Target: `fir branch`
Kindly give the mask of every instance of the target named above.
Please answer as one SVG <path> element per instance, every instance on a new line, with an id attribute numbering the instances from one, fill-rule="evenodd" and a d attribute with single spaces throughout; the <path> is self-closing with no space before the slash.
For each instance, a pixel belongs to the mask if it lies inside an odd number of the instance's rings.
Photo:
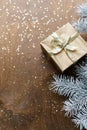
<path id="1" fill-rule="evenodd" d="M 80 16 L 80 18 L 77 22 L 73 23 L 73 25 L 77 30 L 78 32 L 85 33 L 87 34 L 87 3 L 84 3 L 78 7 L 77 10 L 77 11 Z"/>
<path id="2" fill-rule="evenodd" d="M 78 22 L 73 23 L 73 25 L 77 30 L 78 32 L 85 33 L 87 34 L 87 18 L 83 18 L 77 21 Z"/>
<path id="3" fill-rule="evenodd" d="M 66 112 L 66 115 L 75 116 L 79 114 L 79 113 L 83 113 L 85 110 L 86 109 L 87 111 L 87 90 L 84 91 L 79 93 L 78 91 L 78 94 L 73 97 L 74 98 L 69 98 L 68 100 L 64 102 L 63 110 L 67 111 Z M 85 95 L 85 96 L 84 97 L 84 95 Z"/>
<path id="4" fill-rule="evenodd" d="M 84 114 L 82 113 L 77 114 L 74 118 L 74 119 L 71 120 L 77 125 L 75 126 L 79 127 L 80 125 L 80 130 L 84 129 L 83 128 L 87 129 L 87 109 L 86 112 Z"/>
<path id="5" fill-rule="evenodd" d="M 83 86 L 85 90 L 86 88 L 87 90 L 87 64 L 85 65 L 80 65 L 76 67 L 76 70 L 78 78 L 82 80 L 84 84 Z"/>
<path id="6" fill-rule="evenodd" d="M 79 125 L 81 130 L 82 130 L 83 126 L 85 128 L 87 128 L 85 124 L 83 123 L 87 121 L 87 119 L 84 117 L 87 117 L 87 89 L 85 89 L 87 84 L 86 85 L 82 82 L 83 80 L 74 79 L 73 77 L 69 78 L 71 77 L 62 76 L 62 75 L 60 76 L 54 76 L 54 81 L 52 82 L 51 89 L 52 90 L 60 95 L 63 95 L 68 97 L 69 98 L 68 100 L 64 102 L 63 110 L 64 110 L 67 112 L 64 114 L 72 116 L 74 118 L 73 121 L 78 127 Z M 83 120 L 82 118 L 83 115 Z M 80 73 L 79 74 L 80 76 Z"/>
<path id="7" fill-rule="evenodd" d="M 60 94 L 58 95 L 63 95 L 68 97 L 68 100 L 64 102 L 63 111 L 64 109 L 66 113 L 64 114 L 68 116 L 69 115 L 73 117 L 73 122 L 77 125 L 75 126 L 80 126 L 80 130 L 83 130 L 81 129 L 86 128 L 87 130 L 86 120 L 87 122 L 87 80 L 86 82 L 87 78 L 87 56 L 86 58 L 86 62 L 85 65 L 83 61 L 83 64 L 76 67 L 76 70 L 78 78 L 76 79 L 72 78 L 74 77 L 70 77 L 66 76 L 68 77 L 62 75 L 58 76 L 54 75 L 53 77 L 54 79 L 51 85 L 50 91 L 51 90 L 55 91 L 53 92 Z"/>
<path id="8" fill-rule="evenodd" d="M 75 81 L 73 77 L 68 77 L 64 76 L 60 75 L 62 76 L 54 76 L 53 79 L 54 77 L 54 81 L 52 82 L 50 90 L 53 90 L 54 92 L 60 94 L 58 95 L 63 95 L 68 97 L 72 97 L 74 95 L 78 92 L 82 91 L 83 87 L 82 89 L 83 86 L 83 83 L 78 80 L 77 78 Z"/>
<path id="9" fill-rule="evenodd" d="M 77 10 L 77 11 L 81 18 L 82 17 L 87 17 L 87 3 L 84 3 L 78 7 Z"/>

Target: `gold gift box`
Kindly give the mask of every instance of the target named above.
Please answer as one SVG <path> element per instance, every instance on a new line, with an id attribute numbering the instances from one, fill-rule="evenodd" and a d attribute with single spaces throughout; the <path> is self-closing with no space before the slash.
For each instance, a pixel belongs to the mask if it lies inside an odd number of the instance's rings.
<path id="1" fill-rule="evenodd" d="M 79 35 L 73 40 L 67 44 L 69 44 L 70 47 L 71 45 L 71 49 L 67 51 L 65 51 L 65 48 L 62 48 L 60 52 L 55 54 L 56 53 L 51 53 L 52 50 L 53 52 L 52 45 L 53 45 L 52 41 L 54 40 L 51 34 L 50 36 L 49 36 L 44 40 L 40 43 L 42 49 L 52 60 L 56 65 L 62 72 L 64 71 L 76 62 L 85 55 L 87 54 L 87 44 L 85 40 Z M 59 36 L 64 40 L 66 41 L 67 39 L 67 37 L 71 36 L 76 33 L 77 33 L 75 29 L 74 29 L 70 23 L 67 23 L 67 24 L 63 26 L 58 30 L 54 33 L 58 34 L 58 36 Z M 73 46 L 74 47 L 77 49 L 74 51 L 72 51 Z M 60 45 L 59 42 L 58 44 Z"/>

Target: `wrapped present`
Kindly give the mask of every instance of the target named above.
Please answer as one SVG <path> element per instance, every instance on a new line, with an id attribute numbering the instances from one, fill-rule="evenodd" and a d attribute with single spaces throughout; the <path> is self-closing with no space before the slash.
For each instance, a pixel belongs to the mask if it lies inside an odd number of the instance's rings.
<path id="1" fill-rule="evenodd" d="M 42 50 L 44 50 L 45 53 L 46 51 L 46 53 L 52 60 L 56 65 L 62 72 L 64 71 L 79 60 L 81 58 L 85 55 L 87 54 L 87 44 L 84 40 L 79 34 L 72 26 L 70 23 L 67 23 L 67 24 L 60 28 L 60 29 L 49 36 L 44 40 L 40 43 Z"/>

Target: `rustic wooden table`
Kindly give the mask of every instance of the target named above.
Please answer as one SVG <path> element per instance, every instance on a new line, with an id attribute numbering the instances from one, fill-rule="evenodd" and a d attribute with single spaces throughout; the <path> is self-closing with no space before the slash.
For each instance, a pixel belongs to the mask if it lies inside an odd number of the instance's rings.
<path id="1" fill-rule="evenodd" d="M 69 22 L 71 23 L 77 19 L 76 12 L 76 8 L 79 4 L 83 2 L 87 2 L 86 0 L 0 0 L 0 130 L 76 130 L 77 129 L 72 122 L 70 117 L 68 118 L 64 116 L 65 112 L 61 111 L 63 104 L 62 102 L 65 101 L 65 98 L 53 93 L 49 89 L 50 84 L 49 84 L 52 79 L 52 74 L 59 73 L 52 64 L 46 58 L 43 54 L 40 47 L 39 43 L 50 34 L 56 30 L 65 23 Z"/>

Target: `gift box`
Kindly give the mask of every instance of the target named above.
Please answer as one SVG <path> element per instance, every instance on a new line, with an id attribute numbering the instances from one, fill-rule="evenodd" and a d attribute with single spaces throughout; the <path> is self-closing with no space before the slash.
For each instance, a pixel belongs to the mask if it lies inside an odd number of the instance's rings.
<path id="1" fill-rule="evenodd" d="M 74 29 L 70 23 L 67 23 L 67 24 L 61 27 L 60 29 L 53 33 L 40 43 L 42 49 L 47 55 L 48 56 L 49 56 L 56 65 L 62 72 L 64 71 L 72 65 L 74 64 L 81 58 L 85 55 L 87 54 L 87 44 L 85 40 L 80 36 L 78 32 Z"/>

